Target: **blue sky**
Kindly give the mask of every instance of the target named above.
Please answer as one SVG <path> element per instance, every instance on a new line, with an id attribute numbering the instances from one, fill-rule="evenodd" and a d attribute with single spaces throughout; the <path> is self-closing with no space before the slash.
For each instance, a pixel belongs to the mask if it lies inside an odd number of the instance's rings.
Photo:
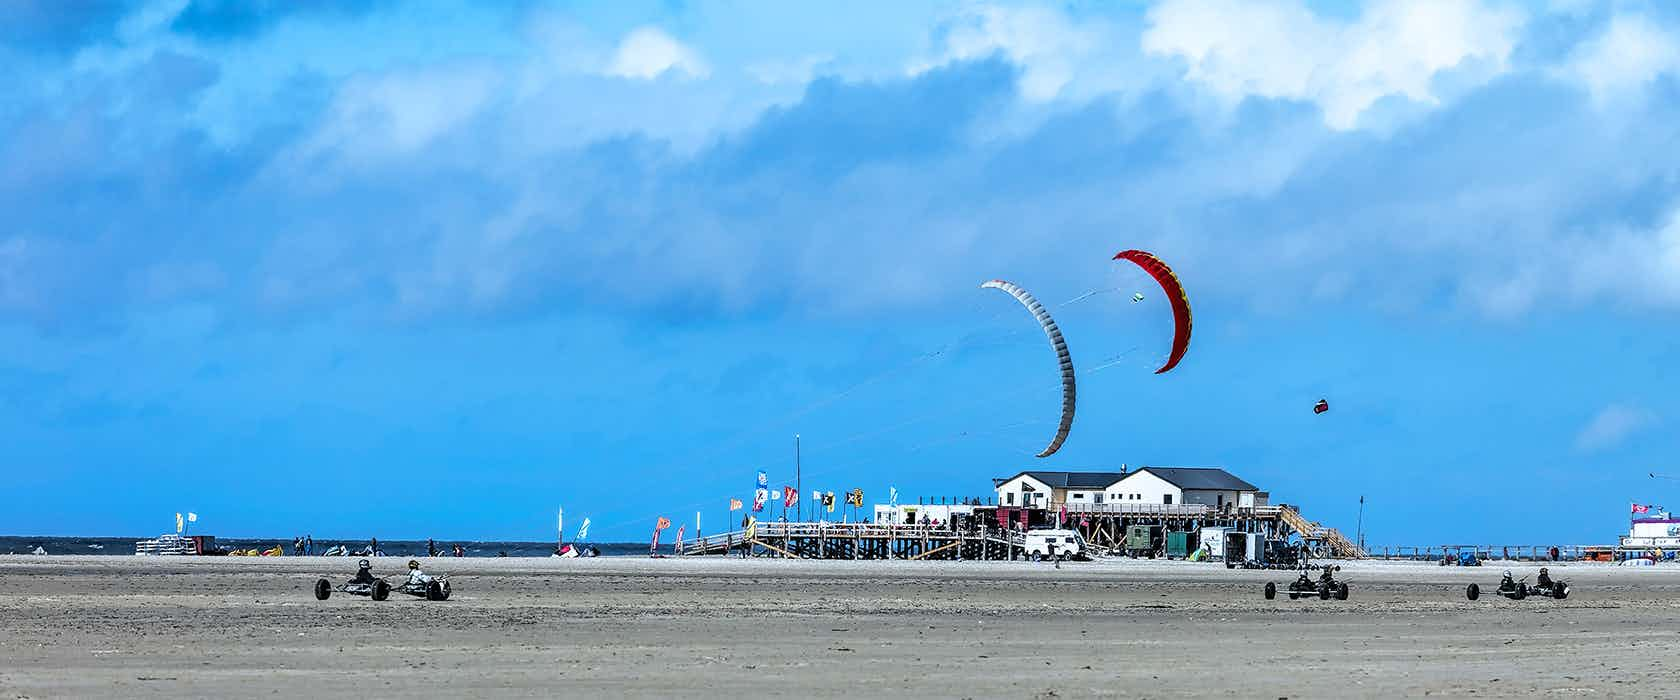
<path id="1" fill-rule="evenodd" d="M 7 475 L 0 533 L 147 534 L 191 508 L 218 534 L 544 539 L 556 505 L 593 518 L 595 539 L 642 540 L 658 515 L 720 527 L 728 497 L 745 497 L 757 468 L 791 482 L 793 433 L 804 435 L 806 488 L 968 496 L 1021 469 L 1220 464 L 1329 524 L 1352 530 L 1361 493 L 1371 542 L 1611 542 L 1631 500 L 1665 504 L 1677 450 L 1680 277 L 1680 15 L 1668 3 L 1168 0 L 1146 3 L 848 3 L 844 9 L 790 3 L 150 2 L 67 4 L 24 0 L 0 15 L 0 457 Z M 1026 314 L 980 282 L 1013 280 L 1053 303 L 1114 289 L 1055 309 L 1082 375 L 1078 420 L 1059 455 L 1033 460 L 1055 426 L 1055 363 Z M 1173 264 L 1191 292 L 1197 333 L 1182 365 L 1154 376 L 1170 337 L 1169 309 L 1148 280 L 1108 259 L 1121 248 L 1151 249 Z"/>

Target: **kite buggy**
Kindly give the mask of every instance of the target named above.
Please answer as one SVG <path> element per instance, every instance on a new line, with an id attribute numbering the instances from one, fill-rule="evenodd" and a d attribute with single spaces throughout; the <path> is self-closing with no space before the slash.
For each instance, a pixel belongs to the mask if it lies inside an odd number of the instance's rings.
<path id="1" fill-rule="evenodd" d="M 1547 569 L 1542 567 L 1535 585 L 1531 587 L 1527 584 L 1526 577 L 1515 581 L 1510 571 L 1506 571 L 1494 593 L 1513 600 L 1523 600 L 1531 595 L 1561 599 L 1569 596 L 1570 588 L 1565 580 L 1551 578 Z M 1481 592 L 1479 585 L 1471 582 L 1466 589 L 1466 597 L 1473 601 L 1479 599 Z"/>
<path id="2" fill-rule="evenodd" d="M 318 600 L 327 600 L 335 592 L 368 597 L 376 601 L 384 601 L 394 592 L 435 601 L 447 601 L 452 592 L 448 576 L 430 576 L 420 570 L 418 561 L 412 560 L 408 563 L 410 576 L 394 587 L 386 579 L 372 575 L 370 560 L 363 559 L 358 562 L 358 573 L 346 583 L 335 586 L 326 578 L 318 579 L 313 590 Z"/>
<path id="3" fill-rule="evenodd" d="M 1347 600 L 1350 594 L 1347 582 L 1334 580 L 1333 572 L 1340 569 L 1336 566 L 1326 566 L 1317 580 L 1312 579 L 1304 568 L 1298 578 L 1287 586 L 1287 595 L 1292 600 L 1316 597 L 1321 600 L 1328 600 L 1332 598 L 1339 600 Z M 1264 597 L 1269 600 L 1276 598 L 1278 589 L 1275 583 L 1267 582 L 1264 588 Z"/>

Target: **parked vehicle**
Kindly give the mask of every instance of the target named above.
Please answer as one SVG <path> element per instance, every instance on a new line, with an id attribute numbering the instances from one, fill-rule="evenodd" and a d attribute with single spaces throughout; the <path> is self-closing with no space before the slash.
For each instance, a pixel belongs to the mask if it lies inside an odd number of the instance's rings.
<path id="1" fill-rule="evenodd" d="M 1321 600 L 1329 600 L 1333 598 L 1340 600 L 1348 600 L 1350 593 L 1348 582 L 1335 580 L 1333 572 L 1338 571 L 1340 567 L 1330 566 L 1323 569 L 1319 578 L 1313 579 L 1304 568 L 1297 579 L 1289 584 L 1286 590 L 1288 597 L 1292 600 L 1315 597 Z M 1276 598 L 1278 589 L 1275 583 L 1267 582 L 1264 588 L 1264 597 L 1269 600 Z"/>
<path id="2" fill-rule="evenodd" d="M 1023 547 L 1028 557 L 1034 561 L 1038 561 L 1048 558 L 1064 559 L 1082 556 L 1086 553 L 1086 544 L 1082 536 L 1076 531 L 1068 529 L 1041 529 L 1026 531 Z"/>

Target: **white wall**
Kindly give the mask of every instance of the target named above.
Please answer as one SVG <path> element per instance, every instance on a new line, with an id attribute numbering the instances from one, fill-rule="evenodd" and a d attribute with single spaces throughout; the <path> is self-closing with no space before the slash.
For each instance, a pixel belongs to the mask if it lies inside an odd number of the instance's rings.
<path id="1" fill-rule="evenodd" d="M 1239 501 L 1239 492 L 1233 491 L 1201 490 L 1184 491 L 1183 498 L 1183 503 L 1189 503 L 1204 504 L 1210 506 L 1217 506 L 1227 503 L 1237 505 Z M 1219 499 L 1223 495 L 1223 502 Z"/>
<path id="2" fill-rule="evenodd" d="M 1182 503 L 1183 492 L 1176 486 L 1147 471 L 1130 472 L 1130 474 L 1105 489 L 1105 500 L 1110 503 L 1151 504 L 1163 504 L 1164 496 L 1171 495 L 1173 504 Z"/>
<path id="3" fill-rule="evenodd" d="M 996 490 L 997 505 L 1007 507 L 1020 507 L 1025 506 L 1048 507 L 1050 502 L 1052 489 L 1046 484 L 1028 475 L 1021 475 L 999 485 Z M 1035 500 L 1029 504 L 1024 497 L 1025 493 L 1032 493 Z M 1027 484 L 1035 491 L 1027 492 L 1022 488 Z"/>
<path id="4" fill-rule="evenodd" d="M 1097 496 L 1104 495 L 1104 502 L 1106 502 L 1106 496 L 1102 489 L 1069 489 L 1066 493 L 1066 502 L 1074 504 L 1093 504 L 1098 502 Z"/>

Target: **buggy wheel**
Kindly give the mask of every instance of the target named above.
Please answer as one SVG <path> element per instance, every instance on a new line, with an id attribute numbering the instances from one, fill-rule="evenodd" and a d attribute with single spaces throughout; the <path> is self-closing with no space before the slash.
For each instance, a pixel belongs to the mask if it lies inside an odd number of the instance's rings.
<path id="1" fill-rule="evenodd" d="M 434 601 L 440 601 L 444 599 L 441 585 L 437 580 L 427 581 L 425 592 L 427 600 Z"/>
<path id="2" fill-rule="evenodd" d="M 1348 600 L 1350 593 L 1348 585 L 1345 582 L 1338 585 L 1335 595 L 1336 599 L 1341 600 Z"/>
<path id="3" fill-rule="evenodd" d="M 1526 598 L 1528 594 L 1528 589 L 1526 583 L 1519 583 L 1513 595 L 1513 599 L 1518 600 L 1522 600 Z"/>
<path id="4" fill-rule="evenodd" d="M 450 597 L 452 592 L 450 584 L 446 581 L 441 583 L 441 596 L 438 600 L 448 600 Z"/>
<path id="5" fill-rule="evenodd" d="M 1470 583 L 1466 589 L 1466 595 L 1468 600 L 1474 601 L 1478 599 L 1480 594 L 1479 586 L 1475 583 Z"/>
<path id="6" fill-rule="evenodd" d="M 1294 600 L 1298 599 L 1300 595 L 1298 592 L 1291 590 L 1288 595 L 1289 599 Z"/>
<path id="7" fill-rule="evenodd" d="M 1029 560 L 1033 562 L 1041 562 L 1043 559 L 1043 555 L 1038 552 L 1034 552 L 1029 555 Z"/>
<path id="8" fill-rule="evenodd" d="M 1264 591 L 1264 595 L 1265 599 L 1270 600 L 1275 599 L 1276 593 L 1276 588 L 1275 583 L 1269 582 L 1265 584 Z"/>
<path id="9" fill-rule="evenodd" d="M 1553 592 L 1554 598 L 1561 600 L 1567 598 L 1569 591 L 1569 587 L 1561 582 L 1554 584 Z"/>
<path id="10" fill-rule="evenodd" d="M 1332 591 L 1330 586 L 1321 586 L 1318 592 L 1320 600 L 1329 600 L 1332 596 Z"/>
<path id="11" fill-rule="evenodd" d="M 383 601 L 388 598 L 390 591 L 390 585 L 385 581 L 381 579 L 373 582 L 370 589 L 370 597 L 375 601 Z"/>
<path id="12" fill-rule="evenodd" d="M 1236 562 L 1227 559 L 1226 564 L 1227 569 L 1236 569 Z"/>
<path id="13" fill-rule="evenodd" d="M 314 588 L 314 593 L 317 600 L 327 600 L 330 596 L 332 592 L 331 584 L 328 580 L 323 578 L 317 581 Z"/>

